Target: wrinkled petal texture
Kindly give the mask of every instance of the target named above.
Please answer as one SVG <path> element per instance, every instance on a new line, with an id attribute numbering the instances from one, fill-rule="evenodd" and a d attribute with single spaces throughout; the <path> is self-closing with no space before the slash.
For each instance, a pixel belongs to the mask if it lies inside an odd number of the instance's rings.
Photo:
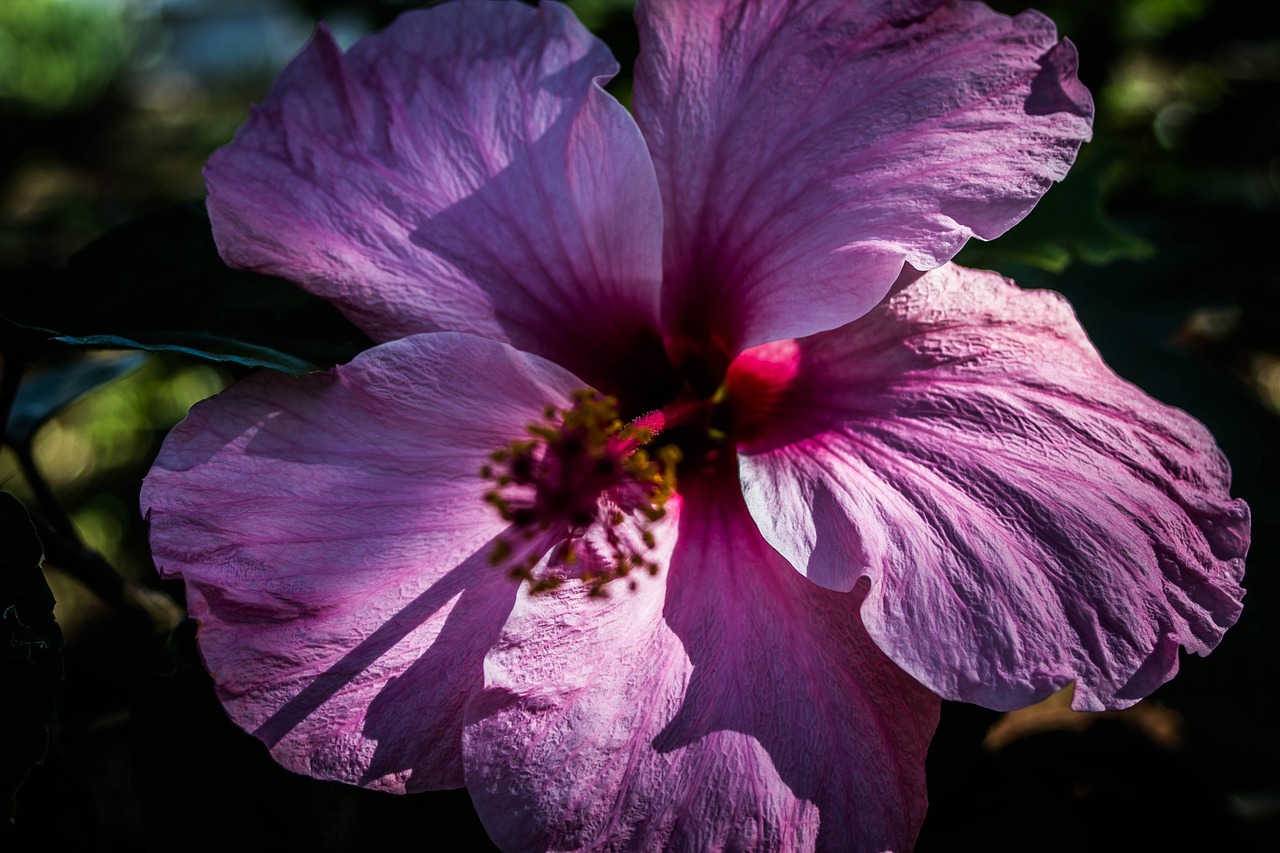
<path id="1" fill-rule="evenodd" d="M 904 263 L 928 270 L 950 259 L 971 235 L 992 239 L 1021 219 L 1053 182 L 1062 178 L 1091 129 L 1091 96 L 1077 80 L 1075 48 L 1057 37 L 1052 21 L 1033 11 L 1009 19 L 978 3 L 925 0 L 873 3 L 844 0 L 647 0 L 638 6 L 642 49 L 636 72 L 635 112 L 654 157 L 666 210 L 664 315 L 668 324 L 695 336 L 708 331 L 730 350 L 837 327 L 860 316 L 884 297 Z"/>
<path id="2" fill-rule="evenodd" d="M 658 546 L 671 560 L 665 576 L 639 579 L 637 590 L 617 589 L 604 601 L 567 588 L 547 597 L 522 595 L 485 665 L 486 689 L 469 707 L 464 746 L 468 788 L 490 836 L 505 850 L 909 850 L 925 811 L 924 757 L 941 702 L 890 662 L 869 639 L 857 615 L 863 593 L 827 591 L 797 575 L 759 536 L 731 476 L 717 489 L 693 484 L 674 500 Z"/>
<path id="3" fill-rule="evenodd" d="M 1202 425 L 1115 376 L 1100 359 L 1061 296 L 1023 290 L 994 274 L 947 266 L 911 284 L 855 324 L 797 342 L 797 377 L 776 411 L 786 414 L 740 455 L 740 472 L 747 503 L 765 538 L 808 577 L 825 586 L 846 590 L 864 575 L 871 585 L 862 614 L 871 635 L 893 660 L 942 696 L 1004 709 L 1027 705 L 1074 681 L 1076 709 L 1123 708 L 1147 695 L 1177 671 L 1179 646 L 1205 655 L 1240 613 L 1250 514 L 1243 502 L 1229 499 L 1229 466 Z"/>
<path id="4" fill-rule="evenodd" d="M 324 28 L 282 75 L 231 145 L 214 154 L 206 170 L 211 218 L 220 252 L 230 264 L 284 277 L 333 302 L 376 341 L 435 330 L 463 331 L 505 341 L 595 378 L 602 358 L 656 329 L 660 275 L 661 203 L 646 146 L 630 114 L 597 85 L 618 70 L 610 52 L 558 3 L 485 2 L 451 3 L 402 16 L 384 32 L 362 39 L 344 56 Z"/>
<path id="5" fill-rule="evenodd" d="M 415 336 L 371 349 L 346 366 L 299 379 L 259 373 L 195 408 L 169 435 L 142 491 L 154 557 L 164 575 L 186 580 L 190 612 L 199 622 L 199 646 L 231 718 L 267 743 L 278 762 L 299 773 L 395 791 L 461 786 L 461 707 L 481 685 L 481 662 L 515 600 L 516 584 L 488 563 L 488 543 L 505 525 L 482 497 L 485 483 L 477 474 L 488 453 L 519 435 L 547 404 L 563 405 L 580 381 L 548 362 L 487 340 L 448 332 Z"/>

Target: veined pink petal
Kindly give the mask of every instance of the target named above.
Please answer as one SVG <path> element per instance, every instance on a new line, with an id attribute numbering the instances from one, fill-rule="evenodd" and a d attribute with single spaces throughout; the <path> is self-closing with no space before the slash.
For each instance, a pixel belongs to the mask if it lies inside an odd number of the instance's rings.
<path id="1" fill-rule="evenodd" d="M 507 342 L 557 361 L 593 382 L 610 368 L 610 354 L 646 346 L 661 354 L 657 328 L 662 205 L 644 140 L 628 112 L 597 85 L 618 70 L 610 52 L 559 3 L 468 2 L 405 14 L 383 33 L 363 38 L 344 57 L 324 28 L 279 79 L 231 145 L 214 154 L 206 170 L 210 212 L 220 252 L 230 264 L 285 277 L 334 302 L 375 341 L 435 330 L 464 331 Z"/>
<path id="2" fill-rule="evenodd" d="M 170 433 L 141 493 L 156 563 L 164 575 L 186 580 L 190 612 L 200 623 L 198 642 L 224 705 L 237 723 L 263 740 L 283 766 L 313 776 L 397 791 L 463 786 L 460 745 L 462 705 L 481 685 L 481 663 L 516 597 L 516 583 L 488 563 L 488 543 L 505 525 L 481 497 L 486 485 L 478 472 L 488 453 L 520 436 L 547 404 L 562 405 L 581 382 L 553 364 L 485 339 L 451 332 L 409 337 L 371 349 L 346 366 L 298 379 L 258 373 L 203 404 Z"/>
<path id="3" fill-rule="evenodd" d="M 925 810 L 924 757 L 938 714 L 939 700 L 889 662 L 868 638 L 857 615 L 863 592 L 838 593 L 810 584 L 789 568 L 758 535 L 733 483 L 691 484 L 671 505 L 658 548 L 672 557 L 665 576 L 640 579 L 634 592 L 620 586 L 605 599 L 587 597 L 580 588 L 565 588 L 552 595 L 522 595 L 485 665 L 486 689 L 469 707 L 464 739 L 467 786 L 489 834 L 504 850 L 909 850 Z"/>
<path id="4" fill-rule="evenodd" d="M 1062 178 L 1091 127 L 1091 96 L 1076 79 L 1076 53 L 1069 41 L 1059 42 L 1052 21 L 1033 11 L 1009 19 L 978 3 L 913 0 L 879 3 L 825 0 L 642 0 L 638 14 L 643 48 L 636 72 L 635 111 L 655 160 L 666 210 L 664 315 L 668 324 L 694 336 L 710 334 L 731 350 L 837 327 L 871 309 L 889 289 L 905 262 L 923 270 L 951 259 L 971 235 L 992 239 L 1021 219 L 1053 182 Z"/>
<path id="5" fill-rule="evenodd" d="M 947 266 L 904 288 L 857 323 L 797 342 L 797 375 L 760 440 L 742 450 L 739 470 L 748 505 L 765 538 L 802 572 L 823 586 L 847 590 L 863 575 L 871 580 L 862 615 L 872 636 L 893 660 L 943 696 L 1003 709 L 1029 704 L 1074 680 L 1076 709 L 1120 708 L 1135 703 L 1177 672 L 1178 646 L 1205 655 L 1240 613 L 1250 514 L 1242 501 L 1229 499 L 1229 468 L 1207 431 L 1187 414 L 1151 399 L 1105 367 L 1063 299 L 1050 292 L 1025 292 L 997 275 Z"/>

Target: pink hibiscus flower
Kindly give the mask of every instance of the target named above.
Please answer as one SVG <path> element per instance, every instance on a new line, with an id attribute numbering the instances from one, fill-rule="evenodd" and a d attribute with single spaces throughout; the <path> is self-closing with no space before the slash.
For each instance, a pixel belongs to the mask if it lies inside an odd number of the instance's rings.
<path id="1" fill-rule="evenodd" d="M 1061 298 L 946 263 L 970 236 L 994 237 L 1019 220 L 1070 164 L 1091 126 L 1091 98 L 1075 78 L 1075 49 L 1037 12 L 1006 18 L 977 3 L 933 0 L 642 0 L 633 117 L 599 87 L 617 68 L 607 50 L 556 3 L 460 2 L 410 14 L 342 54 L 323 28 L 206 172 L 215 239 L 229 264 L 286 277 L 337 304 L 379 344 L 347 365 L 301 378 L 257 374 L 197 408 L 169 437 L 142 493 L 161 572 L 185 579 L 202 651 L 229 714 L 293 771 L 396 792 L 466 786 L 488 832 L 503 849 L 908 849 L 925 814 L 924 758 L 942 697 L 1014 709 L 1073 683 L 1077 709 L 1125 708 L 1173 676 L 1180 647 L 1205 654 L 1239 614 L 1249 511 L 1228 496 L 1229 468 L 1202 426 L 1116 377 L 1101 361 Z"/>

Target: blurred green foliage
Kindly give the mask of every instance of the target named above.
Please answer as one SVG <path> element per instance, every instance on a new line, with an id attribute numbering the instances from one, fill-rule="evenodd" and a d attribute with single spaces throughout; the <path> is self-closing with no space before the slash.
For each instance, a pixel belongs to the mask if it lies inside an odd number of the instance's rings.
<path id="1" fill-rule="evenodd" d="M 48 113 L 81 107 L 98 97 L 129 59 L 137 42 L 137 3 L 132 0 L 6 0 L 0 4 L 0 100 L 9 100 L 35 111 Z"/>
<path id="2" fill-rule="evenodd" d="M 141 355 L 119 357 L 75 359 L 28 375 L 22 383 L 11 406 L 7 423 L 4 428 L 7 442 L 25 444 L 31 442 L 37 430 L 55 416 L 74 402 L 138 368 L 144 359 Z"/>

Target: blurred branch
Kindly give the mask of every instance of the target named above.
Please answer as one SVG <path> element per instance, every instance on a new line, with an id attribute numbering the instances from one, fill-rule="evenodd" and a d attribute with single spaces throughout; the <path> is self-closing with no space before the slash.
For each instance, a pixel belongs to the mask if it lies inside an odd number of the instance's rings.
<path id="1" fill-rule="evenodd" d="M 73 576 L 106 602 L 142 620 L 150 631 L 160 634 L 171 632 L 184 615 L 182 609 L 166 595 L 122 575 L 102 556 L 85 545 L 73 522 L 40 472 L 33 455 L 30 438 L 5 435 L 6 443 L 13 448 L 43 520 L 37 523 L 46 558 Z M 27 360 L 28 352 L 21 335 L 13 336 L 5 335 L 3 347 L 3 369 L 0 373 L 0 424 L 8 425 Z"/>
<path id="2" fill-rule="evenodd" d="M 20 384 L 26 361 L 25 356 L 21 353 L 7 347 L 3 350 L 3 369 L 0 378 L 0 436 L 4 435 L 4 427 L 8 424 L 10 415 Z"/>
<path id="3" fill-rule="evenodd" d="M 157 634 L 169 633 L 184 616 L 182 609 L 165 594 L 122 575 L 101 555 L 85 546 L 71 519 L 39 472 L 31 452 L 29 442 L 11 442 L 37 501 L 37 506 L 47 523 L 37 522 L 44 545 L 46 559 L 69 573 L 106 602 L 142 619 L 149 630 Z"/>
<path id="4" fill-rule="evenodd" d="M 141 618 L 147 628 L 155 634 L 165 634 L 173 630 L 185 615 L 182 609 L 167 595 L 122 575 L 101 555 L 79 543 L 78 539 L 69 541 L 53 531 L 41 529 L 46 560 L 69 573 L 107 603 L 124 610 L 134 617 Z"/>
<path id="5" fill-rule="evenodd" d="M 11 440 L 10 445 L 14 450 L 40 511 L 49 522 L 55 534 L 74 547 L 83 549 L 83 543 L 71 519 L 39 472 L 33 456 L 30 442 L 23 440 Z"/>

